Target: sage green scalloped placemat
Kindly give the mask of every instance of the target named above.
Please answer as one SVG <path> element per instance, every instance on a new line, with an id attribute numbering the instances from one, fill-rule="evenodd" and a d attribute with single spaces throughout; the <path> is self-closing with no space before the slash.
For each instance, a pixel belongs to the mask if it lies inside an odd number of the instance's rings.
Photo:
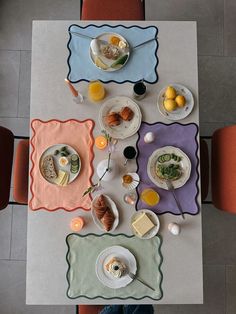
<path id="1" fill-rule="evenodd" d="M 113 234 L 103 234 L 99 235 L 93 234 L 81 235 L 73 233 L 67 236 L 66 241 L 68 247 L 68 251 L 66 257 L 68 265 L 67 277 L 68 285 L 67 296 L 72 299 L 83 297 L 90 299 L 100 298 L 107 299 L 111 299 L 115 298 L 122 299 L 142 299 L 146 297 L 155 300 L 161 299 L 163 294 L 161 286 L 162 282 L 162 273 L 160 268 L 162 263 L 162 257 L 160 249 L 162 241 L 160 237 L 156 236 L 148 240 L 143 240 L 136 237 L 123 234 L 111 235 Z M 120 245 L 130 250 L 135 256 L 137 263 L 137 275 L 155 289 L 155 292 L 135 280 L 125 287 L 117 289 L 112 289 L 105 286 L 98 280 L 95 271 L 95 265 L 98 255 L 106 248 L 115 245 Z"/>

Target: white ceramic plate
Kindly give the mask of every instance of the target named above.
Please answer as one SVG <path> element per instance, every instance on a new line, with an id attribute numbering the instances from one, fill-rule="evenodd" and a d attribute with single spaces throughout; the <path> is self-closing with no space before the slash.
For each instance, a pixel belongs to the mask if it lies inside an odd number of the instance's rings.
<path id="1" fill-rule="evenodd" d="M 112 60 L 107 58 L 100 52 L 98 55 L 98 56 L 102 61 L 102 62 L 108 66 L 107 70 L 97 65 L 95 61 L 96 56 L 94 54 L 91 48 L 91 44 L 90 43 L 89 54 L 91 59 L 94 65 L 100 69 L 107 72 L 111 72 L 116 71 L 124 67 L 128 60 L 130 55 L 130 48 L 128 43 L 126 39 L 122 36 L 116 33 L 110 33 L 106 32 L 108 33 L 103 33 L 96 37 L 96 38 L 98 41 L 98 45 L 101 50 L 104 45 L 105 45 L 105 41 L 108 45 L 109 43 L 109 39 L 111 36 L 115 36 L 119 38 L 119 39 L 127 44 L 126 48 L 122 49 L 118 47 L 120 54 L 119 58 L 127 54 L 129 56 L 128 57 L 124 64 L 122 65 L 118 68 L 114 68 L 110 67 L 112 63 L 113 63 L 117 60 Z"/>
<path id="2" fill-rule="evenodd" d="M 166 111 L 163 104 L 165 97 L 165 91 L 167 87 L 167 86 L 162 89 L 159 94 L 158 97 L 157 105 L 160 112 L 163 116 L 170 120 L 176 121 L 179 120 L 183 119 L 189 115 L 192 111 L 194 106 L 194 99 L 192 94 L 190 90 L 184 86 L 179 84 L 169 84 L 169 86 L 173 86 L 177 92 L 177 94 L 180 94 L 184 96 L 186 100 L 186 104 L 183 108 L 179 108 L 171 112 Z"/>
<path id="3" fill-rule="evenodd" d="M 100 230 L 107 232 L 113 232 L 117 227 L 119 223 L 119 213 L 116 205 L 112 199 L 108 196 L 104 194 L 103 195 L 105 198 L 107 206 L 111 209 L 114 215 L 115 219 L 112 229 L 110 231 L 106 231 L 104 228 L 104 226 L 101 222 L 97 217 L 95 213 L 95 211 L 93 207 L 93 203 L 96 201 L 99 196 L 100 195 L 96 195 L 92 202 L 91 211 L 91 212 L 94 222 Z"/>
<path id="4" fill-rule="evenodd" d="M 165 146 L 155 150 L 149 158 L 147 166 L 147 172 L 149 177 L 151 181 L 159 187 L 168 190 L 168 189 L 164 180 L 158 177 L 156 173 L 156 169 L 158 162 L 158 157 L 163 154 L 174 154 L 181 157 L 181 161 L 179 163 L 181 167 L 181 170 L 182 174 L 179 179 L 171 181 L 173 185 L 174 189 L 182 187 L 188 180 L 190 176 L 191 172 L 191 162 L 188 156 L 180 149 L 176 147 L 170 146 Z M 175 162 L 172 158 L 170 161 L 165 163 L 165 165 L 172 163 L 174 164 L 178 162 Z"/>
<path id="5" fill-rule="evenodd" d="M 126 266 L 128 271 L 134 273 L 132 274 L 136 274 L 137 268 L 136 260 L 133 254 L 127 249 L 121 246 L 113 246 L 107 248 L 100 253 L 96 261 L 95 268 L 96 274 L 101 283 L 110 288 L 115 289 L 121 288 L 126 286 L 133 281 L 132 280 L 127 274 L 125 274 L 120 278 L 116 278 L 109 273 L 105 268 L 105 266 L 109 261 L 111 258 L 115 257 L 125 263 Z"/>
<path id="6" fill-rule="evenodd" d="M 146 209 L 144 209 L 137 211 L 131 218 L 131 228 L 134 235 L 142 239 L 149 239 L 155 236 L 158 232 L 160 227 L 160 223 L 159 219 L 155 213 L 150 210 Z M 133 227 L 132 224 L 135 220 L 137 220 L 140 215 L 144 213 L 146 213 L 148 217 L 153 223 L 155 226 L 148 232 L 143 236 L 141 237 L 136 231 Z"/>
<path id="7" fill-rule="evenodd" d="M 136 173 L 127 173 L 127 175 L 130 175 L 135 181 L 130 182 L 132 183 L 124 183 L 123 180 L 122 178 L 122 183 L 123 187 L 129 190 L 133 190 L 134 189 L 138 186 L 140 179 L 139 175 Z"/>
<path id="8" fill-rule="evenodd" d="M 129 98 L 125 96 L 119 96 L 108 99 L 104 102 L 99 112 L 99 121 L 101 128 L 107 131 L 110 135 L 112 137 L 116 139 L 124 139 L 129 137 L 135 134 L 139 129 L 141 124 L 142 116 L 141 111 L 138 105 L 134 101 Z M 105 119 L 108 114 L 112 112 L 118 113 L 125 106 L 129 107 L 134 113 L 133 119 L 130 121 L 125 121 L 121 119 L 120 125 L 112 127 L 107 124 Z"/>
<path id="9" fill-rule="evenodd" d="M 80 172 L 81 168 L 81 160 L 79 155 L 75 149 L 69 145 L 65 144 L 56 144 L 47 148 L 43 153 L 40 158 L 39 165 L 41 175 L 43 176 L 45 180 L 49 182 L 49 183 L 56 184 L 53 179 L 51 180 L 48 179 L 44 177 L 44 175 L 41 170 L 41 165 L 44 157 L 45 157 L 48 155 L 53 155 L 54 162 L 56 170 L 58 171 L 60 170 L 68 172 L 69 176 L 69 179 L 68 184 L 74 181 L 78 176 Z M 69 163 L 66 166 L 62 167 L 59 163 L 59 158 L 62 156 L 59 154 L 55 156 L 54 153 L 57 150 L 59 150 L 66 145 L 68 151 L 70 154 L 70 155 L 66 157 L 69 159 Z M 73 153 L 74 154 L 78 155 L 79 159 L 79 169 L 77 173 L 75 174 L 71 173 L 70 170 L 70 157 Z"/>

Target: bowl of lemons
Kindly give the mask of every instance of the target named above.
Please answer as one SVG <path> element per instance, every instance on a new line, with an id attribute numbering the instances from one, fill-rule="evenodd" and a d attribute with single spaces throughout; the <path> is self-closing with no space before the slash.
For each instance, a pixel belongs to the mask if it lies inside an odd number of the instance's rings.
<path id="1" fill-rule="evenodd" d="M 189 115 L 192 111 L 194 106 L 194 99 L 192 94 L 190 90 L 186 87 L 182 85 L 178 84 L 170 84 L 162 89 L 159 94 L 158 97 L 157 105 L 159 110 L 161 114 L 167 118 L 167 119 L 176 121 L 179 120 L 183 119 Z"/>

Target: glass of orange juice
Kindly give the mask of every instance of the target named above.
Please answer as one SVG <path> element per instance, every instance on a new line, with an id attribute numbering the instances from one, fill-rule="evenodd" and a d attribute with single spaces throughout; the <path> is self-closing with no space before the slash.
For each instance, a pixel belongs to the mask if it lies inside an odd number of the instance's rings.
<path id="1" fill-rule="evenodd" d="M 97 102 L 95 101 L 100 101 L 104 99 L 105 95 L 105 89 L 103 85 L 100 81 L 92 81 L 89 83 L 88 90 L 88 95 L 90 99 L 91 100 Z"/>
<path id="2" fill-rule="evenodd" d="M 154 206 L 158 204 L 160 199 L 160 197 L 158 193 L 154 190 L 150 188 L 148 188 L 143 190 L 140 197 L 143 202 L 150 206 Z"/>

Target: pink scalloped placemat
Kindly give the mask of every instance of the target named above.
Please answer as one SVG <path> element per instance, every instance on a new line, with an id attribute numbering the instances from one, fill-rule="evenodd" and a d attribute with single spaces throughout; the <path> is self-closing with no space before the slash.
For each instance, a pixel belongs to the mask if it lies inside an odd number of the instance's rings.
<path id="1" fill-rule="evenodd" d="M 30 156 L 32 164 L 30 172 L 31 180 L 30 188 L 31 192 L 31 198 L 29 204 L 31 209 L 34 210 L 44 209 L 50 211 L 54 211 L 59 209 L 63 209 L 67 211 L 72 211 L 79 208 L 86 210 L 90 210 L 91 202 L 91 197 L 89 194 L 83 197 L 83 193 L 91 184 L 91 180 L 93 173 L 93 168 L 92 164 L 94 156 L 93 149 L 94 140 L 93 135 L 94 121 L 90 119 L 82 121 L 72 119 L 64 121 L 56 120 L 43 121 L 38 119 L 34 119 L 31 124 L 32 132 L 31 145 L 32 151 Z M 79 153 L 81 160 L 81 170 L 77 178 L 73 182 L 66 186 L 61 187 L 47 182 L 41 175 L 39 167 L 39 161 L 42 154 L 48 147 L 59 143 L 63 143 L 71 146 Z"/>

